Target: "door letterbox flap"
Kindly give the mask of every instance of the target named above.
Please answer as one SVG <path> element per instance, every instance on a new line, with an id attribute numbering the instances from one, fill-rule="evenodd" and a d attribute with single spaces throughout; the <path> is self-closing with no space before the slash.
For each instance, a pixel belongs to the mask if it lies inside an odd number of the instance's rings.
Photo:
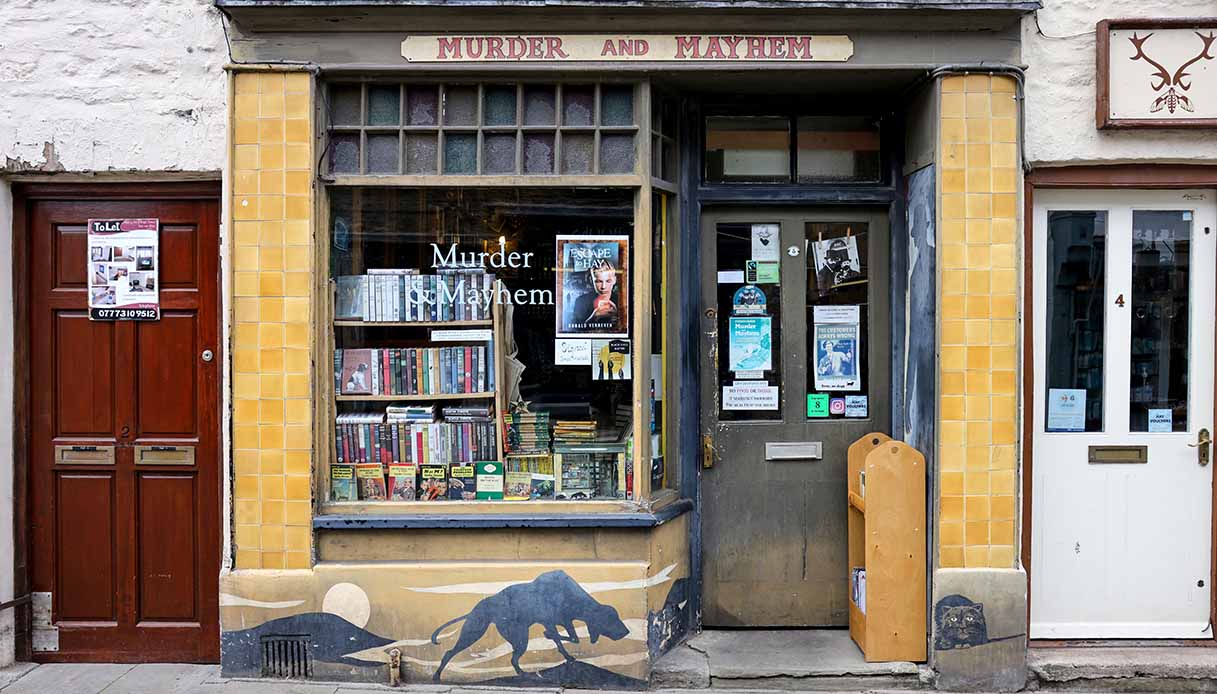
<path id="1" fill-rule="evenodd" d="M 156 445 L 135 446 L 135 464 L 154 465 L 195 465 L 195 446 Z"/>
<path id="2" fill-rule="evenodd" d="M 1092 464 L 1147 464 L 1147 446 L 1141 445 L 1090 445 L 1088 449 L 1088 462 Z"/>
<path id="3" fill-rule="evenodd" d="M 115 461 L 114 445 L 56 445 L 54 449 L 55 453 L 55 464 L 113 465 Z"/>
<path id="4" fill-rule="evenodd" d="M 766 442 L 765 447 L 766 460 L 817 460 L 822 459 L 822 442 L 816 441 L 809 442 Z"/>

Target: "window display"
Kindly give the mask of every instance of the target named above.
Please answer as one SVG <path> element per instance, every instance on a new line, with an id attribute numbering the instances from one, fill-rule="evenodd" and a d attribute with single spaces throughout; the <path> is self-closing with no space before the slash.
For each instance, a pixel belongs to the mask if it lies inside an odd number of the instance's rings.
<path id="1" fill-rule="evenodd" d="M 328 252 L 331 282 L 333 425 L 329 502 L 417 502 L 636 499 L 632 453 L 634 349 L 631 327 L 634 191 L 597 189 L 405 189 L 332 187 Z"/>

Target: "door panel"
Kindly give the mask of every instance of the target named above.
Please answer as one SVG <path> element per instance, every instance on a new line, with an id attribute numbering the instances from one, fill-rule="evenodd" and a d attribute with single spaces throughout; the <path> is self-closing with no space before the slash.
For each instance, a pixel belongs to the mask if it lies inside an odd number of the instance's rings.
<path id="1" fill-rule="evenodd" d="M 223 360 L 202 361 L 203 349 L 218 351 L 219 321 L 218 203 L 215 199 L 113 200 L 85 199 L 28 202 L 30 462 L 32 590 L 52 593 L 52 624 L 59 628 L 59 651 L 34 653 L 35 660 L 134 662 L 176 661 L 215 662 L 219 654 L 218 601 L 219 535 L 218 366 Z M 86 221 L 91 218 L 143 218 L 161 219 L 162 318 L 153 322 L 88 320 L 86 291 Z M 136 447 L 184 446 L 194 450 L 194 464 L 183 465 L 152 455 L 136 462 Z M 60 460 L 55 450 L 77 446 L 113 446 L 111 460 Z"/>
<path id="2" fill-rule="evenodd" d="M 195 562 L 197 542 L 195 482 L 192 474 L 146 473 L 139 475 L 139 505 L 138 524 L 140 536 L 139 579 L 139 621 L 196 621 L 198 617 Z"/>
<path id="3" fill-rule="evenodd" d="M 889 381 L 890 342 L 887 321 L 887 226 L 885 213 L 857 210 L 765 210 L 705 211 L 702 223 L 703 285 L 703 347 L 709 356 L 702 368 L 702 432 L 713 441 L 714 465 L 702 473 L 704 560 L 703 622 L 708 626 L 841 626 L 848 623 L 848 576 L 846 518 L 846 447 L 865 432 L 888 429 L 890 417 L 886 395 Z M 861 347 L 825 361 L 838 367 L 863 359 L 865 382 L 850 395 L 869 395 L 867 416 L 848 419 L 839 414 L 813 419 L 807 410 L 807 395 L 815 392 L 815 342 L 811 327 L 812 303 L 825 304 L 817 290 L 816 264 L 807 254 L 824 232 L 816 223 L 839 223 L 871 240 L 859 262 L 871 271 L 857 302 L 875 309 L 861 314 Z M 753 235 L 768 236 L 763 226 L 775 230 L 779 283 L 750 283 L 759 291 L 736 294 L 745 286 L 744 267 L 753 254 Z M 753 410 L 732 410 L 725 387 L 740 384 L 779 388 L 776 406 Z M 767 460 L 766 443 L 820 443 L 821 459 Z M 772 355 L 760 348 L 767 333 Z M 752 309 L 763 297 L 764 311 Z M 838 397 L 847 392 L 824 390 Z"/>
<path id="4" fill-rule="evenodd" d="M 197 355 L 194 348 L 200 342 L 196 333 L 197 317 L 192 313 L 163 310 L 159 321 L 138 323 L 136 329 L 136 345 L 141 357 L 140 365 L 136 372 L 136 393 L 138 432 L 139 437 L 193 437 L 197 435 L 200 403 L 197 398 Z M 165 388 L 166 383 L 174 383 L 174 388 Z"/>
<path id="5" fill-rule="evenodd" d="M 114 355 L 114 325 L 90 321 L 87 312 L 61 311 L 56 316 L 53 352 L 55 357 L 54 372 L 41 382 L 42 387 L 53 386 L 57 404 L 55 422 L 57 433 L 61 436 L 81 436 L 107 439 L 107 443 L 113 443 L 116 392 L 114 386 L 115 375 L 111 367 Z M 36 388 L 41 385 L 36 381 L 31 385 Z"/>
<path id="6" fill-rule="evenodd" d="M 112 622 L 117 619 L 116 594 L 115 528 L 114 475 L 107 472 L 80 473 L 65 471 L 57 475 L 57 499 L 61 508 L 73 509 L 71 516 L 57 518 L 57 561 L 55 580 L 56 593 L 62 597 L 58 609 L 61 620 L 79 622 L 102 621 Z"/>
<path id="7" fill-rule="evenodd" d="M 1212 464 L 1201 465 L 1195 445 L 1201 429 L 1213 430 L 1215 245 L 1211 230 L 1217 226 L 1217 210 L 1212 191 L 1037 191 L 1033 223 L 1035 382 L 1031 406 L 1033 427 L 1032 570 L 1031 636 L 1039 638 L 1210 638 Z M 1113 451 L 1137 456 L 1135 462 L 1101 462 Z"/>

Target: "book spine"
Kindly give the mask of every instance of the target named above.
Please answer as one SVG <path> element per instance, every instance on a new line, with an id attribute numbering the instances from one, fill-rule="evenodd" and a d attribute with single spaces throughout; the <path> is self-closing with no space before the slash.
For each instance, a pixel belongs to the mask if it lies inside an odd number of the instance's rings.
<path id="1" fill-rule="evenodd" d="M 469 346 L 462 349 L 464 370 L 463 392 L 468 393 L 474 392 L 472 380 L 473 369 L 472 358 L 472 350 Z"/>

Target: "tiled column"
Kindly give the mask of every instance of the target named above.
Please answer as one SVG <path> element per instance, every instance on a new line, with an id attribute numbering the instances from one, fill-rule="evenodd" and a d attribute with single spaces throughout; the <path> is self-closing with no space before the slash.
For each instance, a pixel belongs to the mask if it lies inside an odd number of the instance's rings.
<path id="1" fill-rule="evenodd" d="M 941 249 L 940 470 L 939 567 L 1016 567 L 1016 439 L 1018 371 L 1018 157 L 1018 111 L 1014 79 L 1005 76 L 969 75 L 945 77 L 941 86 Z"/>
<path id="2" fill-rule="evenodd" d="M 311 563 L 310 543 L 312 434 L 310 292 L 313 263 L 311 220 L 313 207 L 312 174 L 311 75 L 305 72 L 235 72 L 230 170 L 232 179 L 232 331 L 231 335 L 234 507 L 236 569 L 308 568 Z"/>

